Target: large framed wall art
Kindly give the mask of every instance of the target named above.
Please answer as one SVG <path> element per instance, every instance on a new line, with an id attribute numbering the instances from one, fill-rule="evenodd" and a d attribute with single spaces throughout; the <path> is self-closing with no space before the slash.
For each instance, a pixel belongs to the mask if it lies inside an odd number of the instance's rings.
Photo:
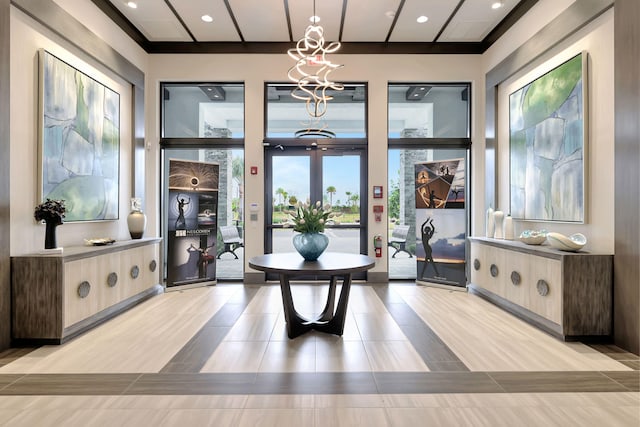
<path id="1" fill-rule="evenodd" d="M 39 52 L 39 166 L 40 198 L 65 199 L 67 209 L 65 221 L 117 220 L 119 216 L 120 102 L 119 94 L 48 52 L 42 49 Z"/>
<path id="2" fill-rule="evenodd" d="M 587 52 L 582 52 L 509 95 L 510 172 L 510 208 L 512 217 L 524 220 L 573 222 L 581 223 L 585 222 L 585 195 L 587 140 Z"/>

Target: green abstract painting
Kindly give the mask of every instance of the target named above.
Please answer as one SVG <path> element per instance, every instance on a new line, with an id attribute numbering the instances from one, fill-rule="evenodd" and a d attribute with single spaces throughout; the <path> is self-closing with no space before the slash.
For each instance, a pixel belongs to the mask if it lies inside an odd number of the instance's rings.
<path id="1" fill-rule="evenodd" d="M 584 222 L 585 210 L 584 184 L 585 180 L 585 99 L 586 53 L 581 53 L 511 94 L 509 98 L 510 164 L 510 202 L 511 216 L 518 219 L 531 220 L 575 222 Z"/>
<path id="2" fill-rule="evenodd" d="M 40 161 L 41 199 L 65 199 L 67 209 L 65 222 L 75 221 L 118 220 L 119 206 L 119 150 L 120 140 L 119 117 L 120 113 L 119 94 L 44 50 L 40 50 Z"/>

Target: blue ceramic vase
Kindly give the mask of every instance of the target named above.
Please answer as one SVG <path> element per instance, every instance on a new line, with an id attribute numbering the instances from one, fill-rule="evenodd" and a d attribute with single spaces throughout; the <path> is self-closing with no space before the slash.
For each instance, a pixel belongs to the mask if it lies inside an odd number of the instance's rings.
<path id="1" fill-rule="evenodd" d="M 328 247 L 329 240 L 327 236 L 321 233 L 300 233 L 293 236 L 293 244 L 298 253 L 307 261 L 315 261 L 324 251 Z"/>

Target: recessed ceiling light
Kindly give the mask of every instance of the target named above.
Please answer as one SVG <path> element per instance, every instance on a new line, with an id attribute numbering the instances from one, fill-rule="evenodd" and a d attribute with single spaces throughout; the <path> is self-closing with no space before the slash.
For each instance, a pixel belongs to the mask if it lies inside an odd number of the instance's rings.
<path id="1" fill-rule="evenodd" d="M 201 20 L 208 23 L 213 22 L 213 18 L 209 15 L 205 14 L 206 15 L 201 16 Z"/>
<path id="2" fill-rule="evenodd" d="M 309 18 L 309 21 L 314 24 L 319 22 L 321 20 L 320 17 L 314 15 Z"/>
<path id="3" fill-rule="evenodd" d="M 137 3 L 133 1 L 129 1 L 128 3 L 127 1 L 127 6 L 133 9 L 136 9 L 137 7 Z"/>
<path id="4" fill-rule="evenodd" d="M 428 17 L 423 15 L 417 18 L 417 22 L 420 23 L 424 23 L 428 21 Z"/>
<path id="5" fill-rule="evenodd" d="M 391 19 L 395 17 L 396 14 L 395 11 L 390 10 L 390 11 L 385 12 L 385 15 L 386 17 Z"/>
<path id="6" fill-rule="evenodd" d="M 492 3 L 491 7 L 493 8 L 491 9 L 498 9 L 500 8 L 505 4 L 501 1 L 497 1 L 493 3 Z"/>

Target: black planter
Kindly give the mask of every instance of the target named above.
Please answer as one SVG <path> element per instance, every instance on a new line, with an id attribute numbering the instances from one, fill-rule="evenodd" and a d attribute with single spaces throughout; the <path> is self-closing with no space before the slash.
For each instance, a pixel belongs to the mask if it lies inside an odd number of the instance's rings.
<path id="1" fill-rule="evenodd" d="M 56 231 L 57 226 L 61 224 L 53 220 L 45 222 L 46 226 L 45 235 L 45 249 L 52 249 L 57 248 Z"/>

